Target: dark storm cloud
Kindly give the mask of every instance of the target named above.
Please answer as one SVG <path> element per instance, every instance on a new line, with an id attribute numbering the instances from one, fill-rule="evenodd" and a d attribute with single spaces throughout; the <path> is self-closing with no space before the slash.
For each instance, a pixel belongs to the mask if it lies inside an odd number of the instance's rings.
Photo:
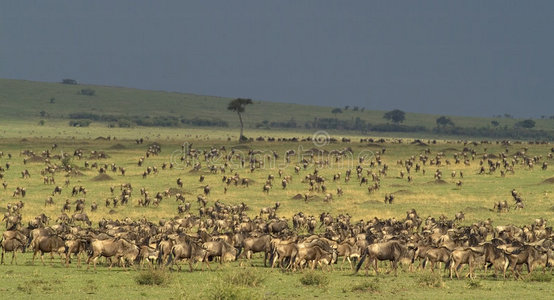
<path id="1" fill-rule="evenodd" d="M 0 77 L 47 81 L 57 81 L 68 76 L 80 82 L 233 97 L 249 97 L 262 100 L 340 106 L 348 104 L 383 110 L 398 108 L 408 111 L 446 114 L 490 116 L 494 114 L 509 113 L 519 116 L 536 116 L 554 114 L 554 63 L 552 38 L 554 1 L 514 2 L 506 1 L 187 1 L 1 1 L 0 8 Z"/>

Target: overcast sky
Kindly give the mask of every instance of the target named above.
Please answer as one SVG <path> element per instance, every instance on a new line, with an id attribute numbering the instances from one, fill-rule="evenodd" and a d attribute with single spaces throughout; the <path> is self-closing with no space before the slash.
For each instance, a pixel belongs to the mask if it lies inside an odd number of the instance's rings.
<path id="1" fill-rule="evenodd" d="M 55 82 L 70 77 L 84 83 L 121 86 L 230 97 L 246 97 L 261 100 L 335 106 L 356 105 L 372 109 L 387 110 L 397 108 L 407 111 L 443 114 L 488 116 L 506 113 L 524 117 L 554 114 L 554 1 L 353 1 L 301 0 L 249 1 L 140 1 L 136 0 L 46 1 L 0 0 L 0 77 Z"/>

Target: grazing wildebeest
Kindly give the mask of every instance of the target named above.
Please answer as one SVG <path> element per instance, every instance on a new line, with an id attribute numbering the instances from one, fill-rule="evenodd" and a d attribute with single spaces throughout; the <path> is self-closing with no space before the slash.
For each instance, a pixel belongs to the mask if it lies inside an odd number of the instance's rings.
<path id="1" fill-rule="evenodd" d="M 174 245 L 171 249 L 168 255 L 167 265 L 171 264 L 170 268 L 180 260 L 187 259 L 189 264 L 190 271 L 193 272 L 193 263 L 199 261 L 204 262 L 207 266 L 209 270 L 210 268 L 209 263 L 207 257 L 208 252 L 198 243 L 194 241 L 190 240 L 185 242 Z M 178 265 L 179 271 L 181 267 Z"/>
<path id="2" fill-rule="evenodd" d="M 436 263 L 439 262 L 448 263 L 448 262 L 450 258 L 450 252 L 451 252 L 448 248 L 444 247 L 440 247 L 436 248 L 429 248 L 425 254 L 425 258 L 422 264 L 422 268 L 425 268 L 427 262 L 431 262 L 431 271 L 434 272 L 434 268 Z"/>
<path id="3" fill-rule="evenodd" d="M 11 264 L 15 261 L 17 265 L 16 255 L 16 251 L 21 250 L 24 254 L 27 244 L 27 237 L 22 233 L 18 231 L 5 231 L 3 234 L 2 239 L 0 243 L 0 247 L 2 248 L 1 259 L 1 264 L 5 263 L 4 262 L 4 252 L 12 252 L 12 257 Z"/>
<path id="4" fill-rule="evenodd" d="M 220 265 L 224 262 L 237 260 L 236 259 L 238 255 L 238 250 L 226 241 L 219 240 L 217 241 L 209 241 L 202 244 L 202 247 L 207 251 L 205 259 L 209 261 L 211 259 L 215 257 L 220 257 Z"/>
<path id="5" fill-rule="evenodd" d="M 481 256 L 485 253 L 476 250 L 476 248 L 460 248 L 454 249 L 451 253 L 450 259 L 448 263 L 450 264 L 450 279 L 452 279 L 454 271 L 456 274 L 456 276 L 459 280 L 459 275 L 458 270 L 460 266 L 464 264 L 468 264 L 469 268 L 469 272 L 467 276 L 474 279 L 474 271 L 475 263 L 477 259 L 477 256 Z"/>
<path id="6" fill-rule="evenodd" d="M 78 221 L 83 222 L 89 226 L 89 227 L 92 226 L 92 222 L 91 222 L 86 214 L 82 213 L 76 213 L 72 215 L 71 220 L 73 222 Z"/>
<path id="7" fill-rule="evenodd" d="M 271 264 L 272 268 L 275 267 L 277 260 L 279 260 L 279 264 L 281 268 L 291 268 L 293 260 L 296 256 L 298 252 L 298 248 L 296 244 L 292 241 L 283 241 L 279 239 L 273 239 L 271 242 L 271 247 L 272 249 L 270 259 Z M 288 258 L 289 264 L 285 267 L 285 262 Z"/>
<path id="8" fill-rule="evenodd" d="M 99 257 L 103 256 L 108 258 L 115 257 L 115 261 L 121 260 L 128 255 L 132 262 L 138 255 L 139 250 L 137 246 L 130 242 L 122 238 L 118 238 L 114 239 L 110 239 L 102 240 L 95 239 L 91 241 L 90 245 L 91 253 L 87 261 L 87 270 L 90 266 L 91 261 L 93 261 L 94 268 L 96 271 L 96 264 Z M 111 260 L 109 268 L 113 267 L 114 260 Z"/>
<path id="9" fill-rule="evenodd" d="M 33 239 L 30 245 L 34 252 L 33 257 L 33 264 L 37 253 L 40 252 L 41 254 L 41 260 L 44 266 L 45 265 L 43 257 L 44 253 L 50 253 L 52 263 L 53 259 L 53 254 L 57 252 L 60 256 L 60 259 L 62 259 L 62 254 L 65 250 L 65 243 L 60 237 L 55 235 L 49 236 L 39 236 Z"/>
<path id="10" fill-rule="evenodd" d="M 539 257 L 542 253 L 543 250 L 539 251 L 539 247 L 528 245 L 524 245 L 516 250 L 508 253 L 509 267 L 511 267 L 512 274 L 517 278 L 521 275 L 517 268 L 520 265 L 526 265 L 529 275 L 533 270 L 533 261 Z"/>
<path id="11" fill-rule="evenodd" d="M 155 248 L 148 246 L 144 245 L 139 247 L 139 251 L 138 258 L 136 258 L 140 261 L 140 265 L 142 269 L 144 267 L 144 263 L 146 262 L 150 265 L 151 265 L 151 261 L 155 261 L 157 260 L 159 256 L 159 252 Z"/>
<path id="12" fill-rule="evenodd" d="M 348 261 L 349 264 L 351 268 L 352 271 L 353 269 L 352 259 L 357 260 L 361 255 L 359 247 L 354 243 L 349 243 L 346 241 L 338 245 L 337 250 L 337 256 L 339 257 L 343 257 L 343 260 L 341 264 L 340 269 L 342 270 L 345 262 Z"/>
<path id="13" fill-rule="evenodd" d="M 306 245 L 304 244 L 298 247 L 298 252 L 292 261 L 293 265 L 293 269 L 300 268 L 305 261 L 306 264 L 311 261 L 312 263 L 311 269 L 313 270 L 318 262 L 319 263 L 325 262 L 325 264 L 330 265 L 336 261 L 337 253 L 327 245 L 326 245 L 317 241 Z"/>
<path id="14" fill-rule="evenodd" d="M 259 237 L 250 237 L 246 238 L 242 241 L 241 246 L 239 249 L 239 257 L 244 256 L 250 261 L 252 253 L 264 252 L 264 266 L 266 266 L 267 258 L 270 253 L 271 249 L 271 236 L 266 234 Z"/>
<path id="15" fill-rule="evenodd" d="M 79 238 L 75 238 L 77 239 L 72 239 L 66 240 L 64 244 L 65 248 L 64 252 L 66 256 L 66 267 L 68 267 L 69 266 L 71 254 L 75 254 L 76 257 L 77 255 L 78 263 L 78 267 L 82 266 L 81 265 L 81 257 L 83 253 L 85 253 L 87 245 L 87 240 Z"/>
<path id="16" fill-rule="evenodd" d="M 289 228 L 288 224 L 286 220 L 272 220 L 271 222 L 266 225 L 267 232 L 271 234 L 274 233 L 279 233 L 284 230 Z"/>
<path id="17" fill-rule="evenodd" d="M 494 268 L 494 273 L 496 277 L 497 270 L 502 269 L 504 279 L 506 276 L 506 270 L 508 267 L 509 261 L 506 254 L 502 250 L 497 248 L 496 246 L 489 242 L 482 244 L 484 250 L 485 262 L 485 275 L 488 268 L 488 263 L 492 264 Z"/>
<path id="18" fill-rule="evenodd" d="M 391 266 L 395 273 L 396 276 L 397 272 L 397 266 L 401 259 L 406 258 L 408 254 L 407 247 L 398 241 L 393 240 L 387 242 L 371 244 L 364 249 L 360 261 L 357 266 L 355 271 L 357 272 L 363 264 L 364 260 L 368 257 L 368 262 L 365 269 L 367 276 L 369 265 L 373 263 L 374 269 L 377 275 L 378 272 L 377 266 L 378 264 L 378 260 L 387 260 L 391 262 Z"/>

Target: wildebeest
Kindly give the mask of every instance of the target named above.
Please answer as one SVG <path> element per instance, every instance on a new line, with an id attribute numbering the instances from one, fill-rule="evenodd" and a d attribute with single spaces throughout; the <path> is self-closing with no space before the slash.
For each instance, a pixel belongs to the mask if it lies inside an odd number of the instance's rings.
<path id="1" fill-rule="evenodd" d="M 1 260 L 0 264 L 4 264 L 4 252 L 12 252 L 12 257 L 11 264 L 15 261 L 17 265 L 16 255 L 16 251 L 21 250 L 24 254 L 27 244 L 27 237 L 19 231 L 5 231 L 2 236 L 0 244 L 1 249 L 2 247 Z"/>
<path id="2" fill-rule="evenodd" d="M 244 256 L 249 260 L 251 259 L 251 254 L 259 252 L 264 252 L 264 266 L 267 266 L 267 258 L 270 253 L 271 249 L 271 236 L 267 234 L 259 237 L 249 237 L 244 239 L 241 244 L 239 250 L 239 257 Z"/>
<path id="3" fill-rule="evenodd" d="M 209 270 L 210 268 L 209 263 L 207 257 L 207 252 L 202 245 L 194 241 L 190 240 L 185 242 L 174 245 L 171 249 L 168 256 L 167 265 L 171 264 L 170 268 L 180 260 L 184 259 L 188 260 L 189 266 L 191 273 L 193 270 L 193 263 L 197 261 L 204 262 L 207 266 Z M 180 266 L 178 266 L 178 267 L 180 271 Z"/>
<path id="4" fill-rule="evenodd" d="M 60 259 L 62 259 L 62 255 L 65 250 L 65 245 L 63 240 L 59 236 L 53 235 L 48 236 L 38 236 L 32 240 L 30 246 L 34 250 L 33 257 L 33 263 L 38 252 L 42 253 L 41 254 L 41 260 L 44 266 L 44 259 L 43 257 L 44 253 L 50 253 L 51 261 L 53 261 L 53 254 L 57 252 L 60 256 Z"/>
<path id="5" fill-rule="evenodd" d="M 92 260 L 94 267 L 96 271 L 96 264 L 99 257 L 103 256 L 108 258 L 115 257 L 115 261 L 120 260 L 124 266 L 123 258 L 127 257 L 129 261 L 134 261 L 139 254 L 139 250 L 137 246 L 130 242 L 124 239 L 120 238 L 112 239 L 101 240 L 95 239 L 91 241 L 90 245 L 91 253 L 87 261 L 88 269 Z M 109 268 L 111 269 L 114 263 L 112 259 Z"/>
<path id="6" fill-rule="evenodd" d="M 408 254 L 407 247 L 398 241 L 393 240 L 387 242 L 371 244 L 364 249 L 359 263 L 356 268 L 357 273 L 367 256 L 368 262 L 365 269 L 367 276 L 369 265 L 373 263 L 373 266 L 376 273 L 378 273 L 377 264 L 378 266 L 378 260 L 387 260 L 391 262 L 391 266 L 395 273 L 396 276 L 397 272 L 397 267 L 398 263 L 404 258 L 408 258 L 407 255 Z"/>
<path id="7" fill-rule="evenodd" d="M 220 264 L 224 262 L 237 260 L 236 259 L 238 255 L 238 250 L 232 246 L 232 245 L 225 241 L 220 240 L 218 241 L 209 241 L 202 244 L 202 246 L 207 252 L 205 257 L 208 261 L 216 257 L 220 257 Z"/>

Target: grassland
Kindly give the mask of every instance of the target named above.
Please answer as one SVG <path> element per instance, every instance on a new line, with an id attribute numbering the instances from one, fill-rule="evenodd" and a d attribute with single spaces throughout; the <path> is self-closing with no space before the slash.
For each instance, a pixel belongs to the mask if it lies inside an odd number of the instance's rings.
<path id="1" fill-rule="evenodd" d="M 277 215 L 289 218 L 298 211 L 316 216 L 325 211 L 334 215 L 350 213 L 353 221 L 367 220 L 374 217 L 404 219 L 407 210 L 415 208 L 421 217 L 444 215 L 451 218 L 459 211 L 465 212 L 464 226 L 490 217 L 494 225 L 514 224 L 519 226 L 531 223 L 537 218 L 553 219 L 554 162 L 546 158 L 553 144 L 513 143 L 510 147 L 499 144 L 474 144 L 442 139 L 433 144 L 427 139 L 444 137 L 402 133 L 402 144 L 397 141 L 398 134 L 381 134 L 387 143 L 359 143 L 360 138 L 368 138 L 352 132 L 328 131 L 333 137 L 353 139 L 351 143 L 332 143 L 317 147 L 311 142 L 257 142 L 238 144 L 237 116 L 225 109 L 229 99 L 213 97 L 109 87 L 34 82 L 0 79 L 0 150 L 5 154 L 0 159 L 0 166 L 11 163 L 2 181 L 8 184 L 7 190 L 0 189 L 0 213 L 6 213 L 6 204 L 21 200 L 25 202 L 23 213 L 24 224 L 42 212 L 55 219 L 66 199 L 71 199 L 71 186 L 87 187 L 87 213 L 95 225 L 102 218 L 120 219 L 145 217 L 154 222 L 176 216 L 178 203 L 172 198 L 165 198 L 158 207 L 138 207 L 139 188 L 144 187 L 152 194 L 176 187 L 176 178 L 183 178 L 183 191 L 194 212 L 199 208 L 195 199 L 206 183 L 212 187 L 208 206 L 218 200 L 228 204 L 246 203 L 249 208 L 248 215 L 253 218 L 262 207 L 272 206 L 278 200 L 281 204 Z M 460 280 L 433 277 L 426 272 L 409 272 L 405 266 L 396 278 L 391 274 L 352 275 L 352 271 L 315 272 L 325 277 L 320 285 L 303 285 L 300 280 L 310 272 L 286 272 L 262 267 L 261 256 L 256 256 L 253 267 L 241 268 L 238 262 L 225 265 L 214 271 L 170 272 L 164 284 L 151 286 L 136 283 L 139 270 L 100 266 L 96 272 L 72 265 L 68 268 L 62 267 L 57 259 L 53 265 L 31 264 L 32 253 L 19 254 L 18 265 L 0 265 L 0 295 L 19 299 L 117 298 L 222 299 L 223 294 L 237 299 L 336 298 L 367 298 L 454 299 L 547 298 L 554 293 L 553 282 L 541 282 L 528 278 L 518 281 L 497 279 L 478 270 L 478 281 Z M 115 114 L 217 118 L 228 122 L 232 128 L 155 128 L 151 127 L 107 128 L 106 123 L 94 122 L 86 128 L 68 127 L 66 118 L 69 113 L 85 111 L 101 114 Z M 246 136 L 310 138 L 314 133 L 303 129 L 281 130 L 260 130 L 251 127 L 264 120 L 285 121 L 292 117 L 301 122 L 318 117 L 332 117 L 331 108 L 256 101 L 246 112 Z M 249 150 L 261 150 L 260 158 L 276 151 L 280 158 L 266 160 L 264 167 L 251 172 L 234 160 L 224 174 L 211 175 L 207 170 L 207 164 L 221 165 L 222 161 L 207 162 L 200 158 L 203 170 L 194 173 L 179 160 L 182 144 L 202 150 L 224 147 L 246 155 Z M 285 163 L 284 152 L 291 149 L 301 153 L 314 147 L 327 151 L 351 148 L 354 154 L 336 163 L 332 157 L 316 156 L 316 160 L 329 159 L 330 166 L 318 168 L 334 198 L 330 203 L 323 202 L 323 193 L 310 192 L 314 197 L 307 202 L 292 197 L 309 191 L 301 178 L 314 171 L 313 163 L 296 175 L 293 170 L 303 156 L 294 156 L 290 164 Z M 22 150 L 31 150 L 38 154 L 55 144 L 59 145 L 52 154 L 72 153 L 76 149 L 82 149 L 86 156 L 82 159 L 72 158 L 70 163 L 77 167 L 82 176 L 66 177 L 57 173 L 56 180 L 60 186 L 67 177 L 71 182 L 59 196 L 54 196 L 54 206 L 45 206 L 44 202 L 55 186 L 43 184 L 40 172 L 47 164 L 39 160 L 23 163 Z M 550 165 L 545 172 L 537 165 L 532 169 L 516 163 L 515 173 L 501 177 L 499 173 L 477 175 L 482 154 L 508 153 L 510 158 L 522 149 L 530 156 L 539 156 Z M 357 166 L 360 153 L 366 157 L 365 167 L 385 147 L 381 160 L 389 166 L 388 175 L 381 180 L 381 189 L 371 194 L 353 178 L 348 184 L 344 180 L 345 170 Z M 444 182 L 438 183 L 432 178 L 437 166 L 424 165 L 425 174 L 413 172 L 413 183 L 399 177 L 401 168 L 396 161 L 422 154 L 428 148 L 433 156 L 442 151 L 453 164 L 440 166 Z M 112 196 L 109 187 L 131 182 L 134 190 L 130 205 L 106 208 L 103 201 Z M 525 202 L 526 209 L 500 214 L 492 210 L 494 202 L 508 200 L 511 205 L 511 189 L 519 190 Z M 84 167 L 84 161 L 113 164 L 127 168 L 126 176 L 109 172 L 110 180 L 96 181 L 98 170 Z M 268 195 L 261 191 L 268 174 L 277 176 L 278 168 L 294 179 L 284 191 L 277 182 Z M 369 122 L 382 123 L 382 111 L 346 112 L 335 116 L 340 119 L 363 118 Z M 225 194 L 220 177 L 236 173 L 253 181 L 250 187 L 231 186 Z M 437 116 L 407 113 L 406 124 L 433 127 Z M 453 155 L 465 147 L 473 148 L 477 154 L 468 166 L 454 163 Z M 451 117 L 457 125 L 474 127 L 489 126 L 490 118 Z M 148 157 L 142 167 L 136 166 L 139 158 L 145 156 L 147 144 L 158 142 L 162 148 L 160 155 Z M 232 276 L 261 277 L 260 283 L 250 287 L 238 284 Z M 11 197 L 16 186 L 26 187 L 28 195 L 23 199 Z M 553 130 L 553 120 L 537 120 L 537 128 Z M 88 154 L 93 150 L 106 152 L 108 159 L 89 159 Z M 143 179 L 142 174 L 148 166 L 160 168 L 159 173 Z M 95 89 L 96 96 L 79 96 L 78 91 L 85 88 Z M 384 194 L 394 193 L 396 197 L 392 205 L 383 204 Z M 161 170 L 161 164 L 175 162 L 174 169 Z M 99 204 L 98 212 L 91 212 L 88 208 L 93 201 Z M 512 126 L 517 120 L 501 119 L 501 125 Z M 339 182 L 331 182 L 332 175 L 340 172 L 343 176 Z M 411 144 L 415 138 L 423 138 L 428 145 Z M 32 178 L 23 179 L 20 172 L 27 168 Z M 339 198 L 335 191 L 340 186 L 345 194 Z M 145 138 L 144 144 L 136 144 L 134 139 Z M 200 174 L 206 176 L 205 182 L 199 183 Z M 464 181 L 461 187 L 456 186 L 457 179 Z M 450 178 L 451 171 L 456 171 L 457 177 Z M 45 125 L 37 125 L 42 118 Z M 458 178 L 461 170 L 465 178 Z"/>
<path id="2" fill-rule="evenodd" d="M 236 115 L 226 110 L 229 98 L 196 95 L 157 91 L 142 90 L 119 87 L 95 86 L 83 84 L 73 85 L 5 79 L 0 79 L 0 119 L 7 121 L 18 121 L 25 120 L 35 124 L 42 120 L 48 124 L 60 119 L 67 120 L 70 113 L 79 113 L 84 112 L 102 115 L 149 116 L 171 116 L 187 118 L 217 119 L 225 121 L 233 128 L 239 125 Z M 336 118 L 340 120 L 352 120 L 359 118 L 371 124 L 385 124 L 382 111 L 372 110 L 372 103 L 367 103 L 365 111 L 353 111 L 352 108 L 337 115 L 331 113 L 332 107 L 302 105 L 285 103 L 262 101 L 264 99 L 254 99 L 254 105 L 248 107 L 244 116 L 246 128 L 253 128 L 264 120 L 271 122 L 285 122 L 293 118 L 302 129 L 305 122 L 310 122 L 317 118 Z M 410 126 L 423 126 L 427 128 L 435 128 L 437 115 L 408 113 L 404 124 Z M 452 121 L 459 127 L 490 127 L 491 118 L 451 116 Z M 554 119 L 538 119 L 535 129 L 552 130 L 554 126 Z M 506 126 L 510 128 L 519 120 L 507 118 L 497 119 L 501 127 Z M 79 95 L 81 89 L 91 89 L 95 91 L 95 96 Z M 55 98 L 54 103 L 49 102 L 51 98 Z M 341 102 L 341 108 L 348 103 Z"/>
<path id="3" fill-rule="evenodd" d="M 9 161 L 11 165 L 4 178 L 8 185 L 8 190 L 0 190 L 0 212 L 5 212 L 6 203 L 20 200 L 11 196 L 16 185 L 28 188 L 23 213 L 24 223 L 41 213 L 56 218 L 65 199 L 72 199 L 70 186 L 81 185 L 87 187 L 87 207 L 93 200 L 99 204 L 98 212 L 87 211 L 94 223 L 103 218 L 121 219 L 146 217 L 153 221 L 176 216 L 178 203 L 172 198 L 165 198 L 159 207 L 138 207 L 138 188 L 144 187 L 152 193 L 176 187 L 175 179 L 183 178 L 185 198 L 193 203 L 193 211 L 199 207 L 194 200 L 206 183 L 212 186 L 209 205 L 218 200 L 230 204 L 246 203 L 250 208 L 248 214 L 253 218 L 260 209 L 278 201 L 282 204 L 277 214 L 289 218 L 298 211 L 313 215 L 326 211 L 334 215 L 349 213 L 353 220 L 367 220 L 374 217 L 403 219 L 408 209 L 415 208 L 422 217 L 445 215 L 452 218 L 457 211 L 465 211 L 464 226 L 490 217 L 495 225 L 508 224 L 525 225 L 541 217 L 550 220 L 554 217 L 553 184 L 544 182 L 554 176 L 551 170 L 544 171 L 538 166 L 532 169 L 517 164 L 514 173 L 502 178 L 499 173 L 478 176 L 479 160 L 484 153 L 495 154 L 507 151 L 511 155 L 527 147 L 527 155 L 546 157 L 552 145 L 513 144 L 507 147 L 495 143 L 478 145 L 443 140 L 424 146 L 411 143 L 411 138 L 398 143 L 396 139 L 388 139 L 385 144 L 358 143 L 360 136 L 351 136 L 353 143 L 330 143 L 320 148 L 328 151 L 352 147 L 353 161 L 347 159 L 320 169 L 320 173 L 328 180 L 327 187 L 334 195 L 336 187 L 342 187 L 346 194 L 328 203 L 323 202 L 321 193 L 311 192 L 316 196 L 309 202 L 292 198 L 297 194 L 307 192 L 307 184 L 302 182 L 303 176 L 314 171 L 313 164 L 296 176 L 293 169 L 300 156 L 296 156 L 291 164 L 284 163 L 283 152 L 292 149 L 301 152 L 315 147 L 312 142 L 258 142 L 239 144 L 235 142 L 236 130 L 129 128 L 108 129 L 102 126 L 83 128 L 71 128 L 60 125 L 32 126 L 27 121 L 5 123 L 0 134 L 0 149 L 5 155 L 0 160 L 0 166 Z M 234 295 L 240 298 L 267 299 L 301 298 L 410 298 L 420 299 L 443 298 L 469 299 L 480 298 L 494 299 L 510 297 L 537 298 L 553 294 L 554 288 L 551 282 L 500 280 L 479 272 L 477 282 L 433 278 L 430 287 L 428 272 L 409 272 L 405 269 L 396 278 L 391 274 L 365 276 L 361 273 L 352 277 L 352 271 L 315 272 L 327 278 L 328 284 L 311 286 L 302 284 L 301 279 L 308 271 L 292 273 L 263 268 L 259 255 L 254 261 L 255 267 L 245 267 L 264 280 L 257 286 L 239 286 L 229 278 L 242 270 L 237 263 L 228 264 L 215 271 L 173 272 L 162 286 L 139 285 L 135 280 L 139 270 L 99 267 L 97 272 L 72 265 L 66 269 L 56 260 L 54 265 L 30 264 L 32 254 L 19 255 L 19 266 L 0 265 L 0 283 L 2 294 L 17 298 L 123 298 L 217 299 L 218 295 Z M 253 172 L 239 167 L 238 161 L 231 164 L 233 171 L 254 181 L 250 187 L 230 187 L 225 195 L 220 179 L 224 174 L 210 175 L 206 168 L 207 163 L 201 160 L 204 170 L 193 172 L 178 160 L 183 143 L 202 150 L 225 147 L 246 154 L 250 149 L 269 154 L 274 150 L 281 155 L 279 159 L 267 161 L 264 167 Z M 53 185 L 44 185 L 39 173 L 46 163 L 37 161 L 24 164 L 20 151 L 26 149 L 39 153 L 54 144 L 59 144 L 52 154 L 71 153 L 76 149 L 104 151 L 110 158 L 98 160 L 72 158 L 71 162 L 84 175 L 69 178 L 71 182 L 55 200 L 55 206 L 45 206 L 44 201 L 53 189 Z M 363 152 L 369 160 L 384 148 L 386 152 L 380 157 L 389 167 L 388 175 L 382 180 L 380 190 L 371 194 L 353 178 L 350 182 L 331 182 L 332 175 L 357 166 L 357 157 Z M 433 155 L 442 151 L 453 164 L 441 166 L 445 183 L 437 184 L 432 176 L 437 166 L 425 166 L 426 174 L 414 173 L 414 182 L 399 178 L 400 167 L 396 162 L 424 152 L 428 147 Z M 130 205 L 113 208 L 103 207 L 104 199 L 111 197 L 109 186 L 130 182 L 135 189 Z M 494 201 L 511 200 L 510 192 L 513 187 L 522 193 L 526 209 L 501 214 L 491 211 Z M 98 170 L 84 168 L 84 161 L 113 164 L 127 168 L 126 176 L 108 172 L 112 180 L 95 181 Z M 293 176 L 293 183 L 284 191 L 277 185 L 266 195 L 261 191 L 268 174 L 276 175 L 279 168 L 284 169 L 284 174 Z M 469 166 L 453 163 L 452 155 L 465 147 L 473 148 L 478 154 Z M 142 167 L 137 166 L 138 159 L 144 155 L 147 143 L 158 142 L 162 148 L 161 154 L 146 159 Z M 254 131 L 256 136 L 307 137 L 311 135 L 299 132 Z M 160 173 L 143 179 L 142 174 L 147 166 L 158 166 Z M 454 182 L 460 178 L 450 178 L 451 171 L 464 172 L 463 187 L 457 187 Z M 382 202 L 385 193 L 395 193 L 395 204 L 387 205 Z M 33 176 L 29 179 L 22 179 L 20 173 L 27 168 Z M 175 168 L 164 170 L 159 167 L 164 163 L 175 162 Z M 137 145 L 133 140 L 139 137 L 147 138 L 145 144 Z M 96 137 L 108 135 L 117 137 L 108 141 Z M 55 178 L 61 185 L 66 178 L 61 174 Z M 207 177 L 204 183 L 197 182 L 201 173 Z"/>

